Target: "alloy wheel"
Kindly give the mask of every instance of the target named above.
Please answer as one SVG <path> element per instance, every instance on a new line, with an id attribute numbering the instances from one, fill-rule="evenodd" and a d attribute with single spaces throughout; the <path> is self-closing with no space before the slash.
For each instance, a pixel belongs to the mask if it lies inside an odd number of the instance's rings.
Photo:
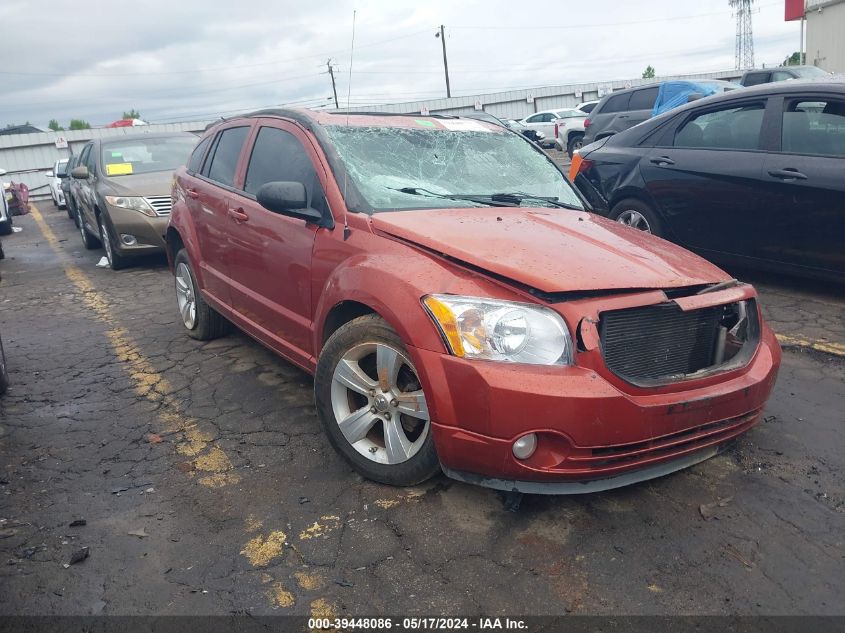
<path id="1" fill-rule="evenodd" d="M 105 222 L 101 214 L 98 219 L 100 232 L 100 237 L 108 260 L 110 264 L 113 264 L 113 257 L 112 246 L 107 229 L 106 230 Z"/>
<path id="2" fill-rule="evenodd" d="M 393 346 L 381 342 L 361 344 L 348 350 L 334 369 L 331 388 L 331 404 L 335 419 L 344 437 L 357 452 L 373 462 L 390 465 L 405 462 L 418 453 L 428 436 L 430 424 L 427 403 L 416 371 L 406 355 Z"/>
<path id="3" fill-rule="evenodd" d="M 617 218 L 617 222 L 648 233 L 652 233 L 651 228 L 646 218 L 639 212 L 632 209 L 621 212 Z"/>
<path id="4" fill-rule="evenodd" d="M 188 266 L 185 263 L 181 262 L 177 265 L 175 277 L 175 284 L 177 299 L 177 304 L 184 326 L 191 331 L 196 325 L 196 301 L 194 285 Z"/>

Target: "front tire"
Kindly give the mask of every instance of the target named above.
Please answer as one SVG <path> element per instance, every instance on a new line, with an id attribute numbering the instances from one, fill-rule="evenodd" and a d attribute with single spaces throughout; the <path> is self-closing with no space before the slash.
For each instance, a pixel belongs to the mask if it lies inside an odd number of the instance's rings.
<path id="1" fill-rule="evenodd" d="M 316 405 L 319 417 L 331 444 L 357 472 L 367 478 L 381 483 L 398 486 L 416 485 L 434 476 L 440 468 L 432 434 L 426 398 L 418 375 L 398 334 L 378 315 L 365 315 L 343 325 L 329 338 L 319 357 L 314 383 Z"/>
<path id="2" fill-rule="evenodd" d="M 80 207 L 77 207 L 77 225 L 80 231 L 82 243 L 86 250 L 94 250 L 100 247 L 101 245 L 98 239 L 92 236 L 85 227 L 84 216 Z"/>
<path id="3" fill-rule="evenodd" d="M 205 302 L 199 289 L 193 269 L 185 248 L 179 250 L 174 260 L 174 274 L 177 305 L 181 321 L 189 336 L 198 340 L 211 340 L 222 336 L 229 332 L 230 326 L 228 321 Z"/>
<path id="4" fill-rule="evenodd" d="M 609 217 L 614 220 L 620 223 L 631 227 L 658 236 L 663 236 L 663 229 L 661 221 L 655 212 L 646 204 L 637 199 L 629 198 L 621 201 L 614 206 Z"/>
<path id="5" fill-rule="evenodd" d="M 98 215 L 98 223 L 100 235 L 100 240 L 103 245 L 111 270 L 119 270 L 126 267 L 129 263 L 129 260 L 118 252 L 110 231 L 109 231 L 105 217 L 102 213 Z"/>
<path id="6" fill-rule="evenodd" d="M 8 235 L 12 233 L 13 222 L 11 214 L 9 212 L 7 219 L 0 222 L 0 235 Z"/>

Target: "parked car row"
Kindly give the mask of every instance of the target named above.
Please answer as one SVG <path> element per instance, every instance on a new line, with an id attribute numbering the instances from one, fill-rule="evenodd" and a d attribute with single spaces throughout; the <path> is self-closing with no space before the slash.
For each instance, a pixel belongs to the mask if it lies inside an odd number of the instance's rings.
<path id="1" fill-rule="evenodd" d="M 570 177 L 592 206 L 594 211 L 622 223 L 668 239 L 718 261 L 741 264 L 845 282 L 845 225 L 842 221 L 845 186 L 845 79 L 833 78 L 823 80 L 800 80 L 765 84 L 698 100 L 583 148 L 572 162 Z"/>
<path id="2" fill-rule="evenodd" d="M 574 108 L 569 108 L 539 111 L 516 122 L 525 127 L 543 134 L 545 138 L 540 147 L 548 148 L 557 147 L 565 150 L 566 146 L 559 143 L 556 131 L 556 124 L 565 121 L 584 120 L 599 101 L 588 101 L 580 104 Z"/>

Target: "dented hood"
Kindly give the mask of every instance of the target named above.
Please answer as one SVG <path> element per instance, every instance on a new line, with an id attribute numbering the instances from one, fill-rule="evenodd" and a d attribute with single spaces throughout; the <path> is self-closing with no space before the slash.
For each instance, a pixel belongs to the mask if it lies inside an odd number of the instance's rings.
<path id="1" fill-rule="evenodd" d="M 705 260 L 674 244 L 589 213 L 562 209 L 511 207 L 488 207 L 375 213 L 371 218 L 375 231 L 394 236 L 544 292 L 558 292 L 614 289 L 682 287 L 730 280 L 730 276 Z"/>

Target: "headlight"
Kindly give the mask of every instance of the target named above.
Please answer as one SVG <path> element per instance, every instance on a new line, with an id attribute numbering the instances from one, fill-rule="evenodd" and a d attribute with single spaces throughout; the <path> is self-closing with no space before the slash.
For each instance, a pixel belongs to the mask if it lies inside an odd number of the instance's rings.
<path id="1" fill-rule="evenodd" d="M 150 217 L 157 217 L 155 210 L 151 207 L 143 197 L 110 196 L 106 196 L 105 199 L 108 204 L 116 207 L 138 211 Z"/>
<path id="2" fill-rule="evenodd" d="M 564 321 L 557 313 L 544 307 L 532 304 L 450 295 L 429 295 L 423 298 L 423 303 L 436 323 L 453 354 L 461 357 L 519 363 L 547 365 L 572 365 L 572 343 Z"/>

